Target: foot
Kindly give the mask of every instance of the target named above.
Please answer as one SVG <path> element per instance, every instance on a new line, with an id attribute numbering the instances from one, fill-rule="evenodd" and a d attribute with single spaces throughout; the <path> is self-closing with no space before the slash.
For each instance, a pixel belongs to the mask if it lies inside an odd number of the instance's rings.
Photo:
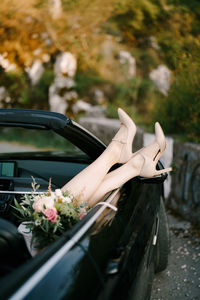
<path id="1" fill-rule="evenodd" d="M 155 135 L 156 137 L 154 142 L 148 146 L 143 148 L 135 153 L 130 161 L 137 170 L 138 172 L 138 176 L 140 176 L 148 178 L 155 177 L 172 170 L 172 168 L 168 168 L 160 170 L 156 170 L 156 166 L 158 162 L 159 159 L 163 153 L 166 147 L 166 140 L 164 134 L 160 125 L 157 121 L 155 127 Z"/>
<path id="2" fill-rule="evenodd" d="M 121 127 L 120 129 L 112 140 L 113 141 L 120 142 L 118 143 L 122 144 L 122 147 L 119 160 L 118 163 L 125 163 L 131 158 L 132 154 L 132 144 L 134 137 L 136 133 L 136 126 L 132 119 L 120 108 L 119 107 L 118 112 L 119 118 L 121 122 Z"/>

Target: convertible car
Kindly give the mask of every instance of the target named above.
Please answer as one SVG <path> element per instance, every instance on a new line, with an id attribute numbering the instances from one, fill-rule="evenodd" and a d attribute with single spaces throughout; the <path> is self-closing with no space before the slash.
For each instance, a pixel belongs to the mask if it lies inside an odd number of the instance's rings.
<path id="1" fill-rule="evenodd" d="M 150 179 L 139 177 L 134 178 L 119 189 L 111 192 L 103 200 L 111 203 L 119 193 L 118 208 L 116 213 L 104 206 L 97 206 L 91 209 L 87 215 L 47 248 L 34 257 L 29 254 L 23 238 L 17 229 L 19 222 L 14 213 L 13 204 L 14 198 L 20 199 L 21 195 L 31 192 L 32 176 L 40 186 L 39 191 L 47 191 L 50 176 L 52 180 L 52 189 L 60 188 L 68 181 L 99 156 L 106 147 L 102 142 L 69 118 L 61 114 L 45 111 L 14 109 L 0 109 L 0 288 L 0 299 L 50 299 L 54 300 L 61 299 L 128 299 L 145 300 L 150 299 L 152 281 L 154 273 L 164 270 L 167 266 L 169 246 L 169 235 L 163 195 L 163 183 L 166 178 L 166 174 Z M 157 168 L 162 170 L 163 166 L 159 161 Z"/>

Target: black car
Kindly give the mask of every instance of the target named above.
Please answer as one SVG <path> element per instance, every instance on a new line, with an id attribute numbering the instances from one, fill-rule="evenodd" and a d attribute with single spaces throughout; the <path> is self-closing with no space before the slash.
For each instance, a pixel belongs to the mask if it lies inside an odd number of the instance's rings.
<path id="1" fill-rule="evenodd" d="M 43 111 L 16 109 L 0 109 L 0 299 L 93 299 L 150 299 L 152 281 L 154 273 L 165 269 L 167 265 L 169 246 L 168 224 L 163 201 L 163 183 L 167 175 L 165 174 L 156 178 L 148 179 L 137 177 L 129 181 L 120 189 L 120 197 L 118 204 L 118 211 L 106 210 L 104 206 L 97 206 L 90 210 L 88 214 L 70 230 L 65 233 L 55 242 L 35 257 L 31 257 L 27 249 L 23 238 L 18 232 L 17 228 L 19 224 L 12 207 L 14 198 L 19 199 L 22 194 L 31 192 L 32 176 L 40 186 L 40 191 L 46 191 L 51 177 L 53 189 L 60 188 L 68 181 L 100 155 L 106 147 L 101 141 L 73 121 L 61 114 Z M 111 201 L 119 191 L 115 190 L 105 197 L 104 201 Z M 158 170 L 164 167 L 158 162 Z"/>

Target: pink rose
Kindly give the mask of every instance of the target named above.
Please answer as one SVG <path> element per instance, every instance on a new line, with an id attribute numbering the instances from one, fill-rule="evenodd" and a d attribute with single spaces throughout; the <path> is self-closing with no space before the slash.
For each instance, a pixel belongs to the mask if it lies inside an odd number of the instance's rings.
<path id="1" fill-rule="evenodd" d="M 43 197 L 37 196 L 34 201 L 33 205 L 33 209 L 37 212 L 44 212 L 45 208 L 46 209 L 54 208 L 54 201 L 52 197 L 50 196 L 41 196 Z"/>
<path id="2" fill-rule="evenodd" d="M 47 208 L 49 209 L 45 209 L 44 214 L 47 218 L 47 220 L 52 221 L 50 222 L 55 223 L 57 219 L 57 210 L 54 208 Z"/>
<path id="3" fill-rule="evenodd" d="M 87 215 L 87 212 L 85 208 L 81 208 L 78 214 L 78 216 L 79 220 L 80 220 Z"/>

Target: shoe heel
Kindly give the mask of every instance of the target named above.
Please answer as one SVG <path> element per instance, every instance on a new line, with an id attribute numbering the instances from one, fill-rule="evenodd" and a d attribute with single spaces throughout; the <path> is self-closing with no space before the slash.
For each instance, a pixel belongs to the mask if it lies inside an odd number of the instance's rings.
<path id="1" fill-rule="evenodd" d="M 171 166 L 170 168 L 163 169 L 161 170 L 157 170 L 155 171 L 155 175 L 153 176 L 159 176 L 165 173 L 172 171 L 172 170 Z"/>
<path id="2" fill-rule="evenodd" d="M 139 176 L 145 177 L 146 178 L 150 178 L 154 176 L 155 170 L 155 163 L 152 159 L 148 157 L 144 154 L 139 154 L 143 157 L 144 161 L 142 168 L 141 168 Z"/>
<path id="3" fill-rule="evenodd" d="M 156 165 L 157 163 L 150 158 L 143 154 L 139 154 L 143 157 L 144 161 L 144 162 L 139 175 L 140 176 L 147 178 L 150 178 L 162 175 L 164 173 L 166 173 L 172 171 L 172 167 L 160 170 L 156 170 Z"/>

